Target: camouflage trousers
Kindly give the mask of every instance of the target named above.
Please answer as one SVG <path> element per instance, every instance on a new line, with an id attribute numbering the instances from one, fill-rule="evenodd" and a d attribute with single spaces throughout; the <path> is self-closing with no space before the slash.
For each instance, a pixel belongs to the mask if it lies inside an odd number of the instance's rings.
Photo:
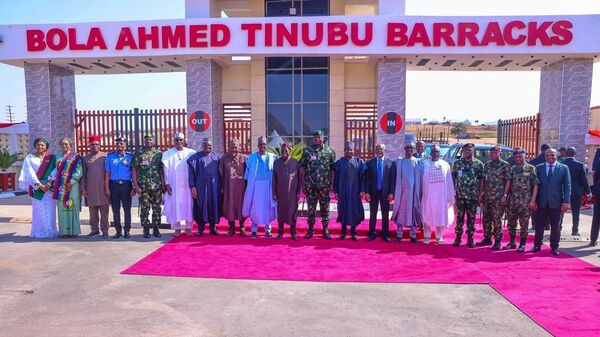
<path id="1" fill-rule="evenodd" d="M 505 206 L 501 205 L 499 201 L 491 200 L 485 200 L 482 206 L 483 218 L 483 223 L 484 235 L 485 239 L 490 239 L 493 237 L 497 240 L 501 240 L 503 235 L 502 232 L 502 222 L 505 211 Z"/>
<path id="2" fill-rule="evenodd" d="M 329 223 L 329 211 L 330 199 L 329 188 L 327 187 L 325 188 L 305 188 L 305 193 L 307 201 L 308 213 L 308 222 L 309 228 L 314 228 L 315 222 L 317 201 L 319 203 L 322 222 L 323 228 L 326 229 Z"/>
<path id="3" fill-rule="evenodd" d="M 159 189 L 146 189 L 141 192 L 139 199 L 140 207 L 140 217 L 142 226 L 145 227 L 156 226 L 160 225 L 161 217 L 161 213 L 162 191 Z M 151 208 L 152 210 L 152 223 L 150 223 L 149 218 L 149 213 Z"/>
<path id="4" fill-rule="evenodd" d="M 508 231 L 510 236 L 516 236 L 517 228 L 517 221 L 520 225 L 520 229 L 519 233 L 521 239 L 526 239 L 528 235 L 528 226 L 531 213 L 530 209 L 527 206 L 527 204 L 523 205 L 509 205 L 507 210 L 508 226 Z"/>
<path id="5" fill-rule="evenodd" d="M 466 231 L 467 235 L 472 235 L 475 231 L 475 218 L 476 216 L 478 203 L 477 200 L 461 199 L 456 199 L 456 205 L 457 215 L 455 231 L 456 235 L 459 236 L 463 233 L 464 220 L 465 212 L 467 217 L 467 229 Z"/>

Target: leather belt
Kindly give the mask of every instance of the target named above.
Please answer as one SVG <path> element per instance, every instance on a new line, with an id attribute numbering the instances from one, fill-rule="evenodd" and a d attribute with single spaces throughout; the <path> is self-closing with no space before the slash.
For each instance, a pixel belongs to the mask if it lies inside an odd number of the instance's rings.
<path id="1" fill-rule="evenodd" d="M 111 183 L 119 184 L 120 185 L 130 183 L 132 182 L 129 180 L 110 180 Z"/>

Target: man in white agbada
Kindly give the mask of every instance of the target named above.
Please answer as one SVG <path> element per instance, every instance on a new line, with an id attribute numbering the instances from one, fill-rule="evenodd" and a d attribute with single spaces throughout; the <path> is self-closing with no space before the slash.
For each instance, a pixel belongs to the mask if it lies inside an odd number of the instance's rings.
<path id="1" fill-rule="evenodd" d="M 245 191 L 242 212 L 243 217 L 250 217 L 252 222 L 251 229 L 251 238 L 257 238 L 258 225 L 265 225 L 265 232 L 267 237 L 272 237 L 270 222 L 274 220 L 277 216 L 277 205 L 272 196 L 272 183 L 273 165 L 278 156 L 266 152 L 267 145 L 265 136 L 258 137 L 258 151 L 249 156 L 246 161 L 246 169 L 244 177 L 247 181 L 247 186 Z"/>
<path id="2" fill-rule="evenodd" d="M 197 151 L 184 147 L 185 140 L 183 133 L 176 133 L 174 136 L 175 147 L 168 150 L 163 153 L 162 158 L 165 186 L 163 213 L 170 224 L 175 231 L 174 236 L 181 235 L 181 222 L 185 222 L 185 229 L 188 236 L 192 236 L 193 208 L 193 202 L 188 182 L 188 168 L 187 159 Z"/>
<path id="3" fill-rule="evenodd" d="M 397 235 L 396 242 L 400 242 L 403 234 L 403 227 L 410 227 L 410 240 L 414 243 L 418 243 L 416 235 L 417 227 L 421 220 L 421 161 L 413 156 L 415 145 L 410 142 L 405 144 L 404 149 L 405 155 L 396 160 L 396 173 L 395 198 L 393 206 L 393 210 L 392 219 L 397 226 Z"/>
<path id="4" fill-rule="evenodd" d="M 428 243 L 431 235 L 431 229 L 434 228 L 436 233 L 436 238 L 439 244 L 443 244 L 443 232 L 454 220 L 455 189 L 449 164 L 443 160 L 439 159 L 440 155 L 440 150 L 439 146 L 435 145 L 431 149 L 430 156 L 432 158 L 422 161 L 422 195 L 421 204 L 425 238 L 423 243 Z"/>

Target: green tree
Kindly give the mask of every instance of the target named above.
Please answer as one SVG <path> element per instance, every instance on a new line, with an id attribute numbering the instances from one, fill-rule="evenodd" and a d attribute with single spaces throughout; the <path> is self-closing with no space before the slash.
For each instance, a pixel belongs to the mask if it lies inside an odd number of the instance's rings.
<path id="1" fill-rule="evenodd" d="M 462 122 L 458 122 L 460 123 L 455 123 L 449 132 L 457 138 L 457 141 L 459 136 L 466 133 L 468 129 L 466 125 Z"/>
<path id="2" fill-rule="evenodd" d="M 8 149 L 0 148 L 0 170 L 3 172 L 7 170 L 12 164 L 18 160 L 18 154 L 9 154 L 11 153 L 7 150 Z"/>

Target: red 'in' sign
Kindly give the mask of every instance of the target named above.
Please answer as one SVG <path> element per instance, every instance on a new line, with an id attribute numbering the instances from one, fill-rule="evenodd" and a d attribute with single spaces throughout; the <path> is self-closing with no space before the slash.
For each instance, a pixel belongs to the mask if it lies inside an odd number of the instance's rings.
<path id="1" fill-rule="evenodd" d="M 398 114 L 394 112 L 388 112 L 383 115 L 380 120 L 380 124 L 382 131 L 388 134 L 395 134 L 401 130 L 403 124 L 402 117 Z"/>
<path id="2" fill-rule="evenodd" d="M 210 125 L 210 115 L 207 113 L 203 111 L 194 111 L 190 116 L 189 121 L 189 125 L 191 129 L 198 132 L 202 132 L 208 130 L 208 129 Z"/>

